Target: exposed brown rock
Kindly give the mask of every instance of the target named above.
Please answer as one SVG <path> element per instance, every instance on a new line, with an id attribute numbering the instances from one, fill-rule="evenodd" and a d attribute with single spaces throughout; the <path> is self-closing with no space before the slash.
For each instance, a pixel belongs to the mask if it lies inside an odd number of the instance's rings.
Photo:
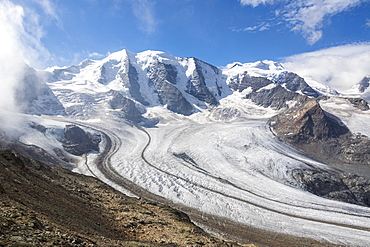
<path id="1" fill-rule="evenodd" d="M 336 138 L 349 132 L 348 128 L 338 122 L 334 119 L 328 116 L 322 109 L 316 100 L 307 98 L 300 106 L 292 108 L 270 119 L 269 124 L 278 135 L 281 138 L 286 141 L 296 143 L 308 143 L 315 142 L 332 138 Z"/>
<path id="2" fill-rule="evenodd" d="M 370 165 L 370 141 L 360 136 L 353 136 L 349 129 L 333 116 L 323 111 L 318 102 L 313 99 L 307 99 L 303 104 L 285 111 L 269 120 L 270 126 L 278 138 L 289 143 L 313 157 L 325 162 L 333 164 L 339 163 L 344 164 Z M 337 174 L 316 170 L 294 170 L 291 175 L 308 191 L 319 196 L 327 198 L 365 206 L 369 206 L 370 182 L 357 175 L 342 173 Z"/>
<path id="3" fill-rule="evenodd" d="M 278 138 L 291 144 L 312 156 L 321 160 L 332 163 L 338 162 L 344 164 L 351 164 L 370 165 L 370 140 L 366 139 L 361 136 L 354 136 L 344 124 L 334 116 L 322 110 L 318 102 L 313 99 L 308 99 L 301 105 L 290 109 L 270 119 L 268 122 L 274 132 Z"/>
<path id="4" fill-rule="evenodd" d="M 369 105 L 368 104 L 364 99 L 358 98 L 347 98 L 347 100 L 357 108 L 363 111 L 366 111 L 370 109 Z"/>
<path id="5" fill-rule="evenodd" d="M 65 139 L 63 142 L 63 146 L 66 151 L 72 154 L 77 155 L 79 156 L 87 153 L 93 151 L 99 151 L 99 147 L 100 137 L 98 136 L 94 136 L 75 125 L 67 125 L 64 129 L 64 133 Z"/>
<path id="6" fill-rule="evenodd" d="M 366 206 L 370 207 L 370 180 L 361 177 L 354 174 L 338 173 L 331 173 L 323 171 L 311 170 L 306 170 L 298 169 L 293 171 L 292 175 L 299 183 L 303 185 L 304 189 L 312 193 L 325 198 Z"/>

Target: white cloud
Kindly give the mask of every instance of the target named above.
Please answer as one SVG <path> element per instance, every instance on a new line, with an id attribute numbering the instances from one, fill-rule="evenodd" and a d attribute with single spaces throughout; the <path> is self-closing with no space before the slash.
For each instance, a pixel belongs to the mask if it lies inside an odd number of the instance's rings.
<path id="1" fill-rule="evenodd" d="M 310 77 L 319 82 L 329 86 L 339 91 L 345 91 L 355 84 L 361 81 L 365 76 L 370 75 L 370 43 L 362 43 L 358 44 L 355 44 L 340 46 L 308 53 L 300 54 L 285 58 L 284 66 L 288 69 L 295 72 L 303 77 Z"/>
<path id="2" fill-rule="evenodd" d="M 16 4 L 12 1 L 8 0 L 0 0 L 0 83 L 1 87 L 0 94 L 0 109 L 14 111 L 16 110 L 16 103 L 14 100 L 14 91 L 23 75 L 25 62 L 34 67 L 41 67 L 43 63 L 50 55 L 46 48 L 42 44 L 41 40 L 44 34 L 44 30 L 40 22 L 40 16 L 32 9 L 24 5 Z M 57 15 L 53 11 L 47 0 L 40 0 L 38 2 L 47 15 Z M 18 2 L 24 3 L 23 0 Z"/>
<path id="3" fill-rule="evenodd" d="M 240 0 L 241 4 L 244 5 L 250 5 L 254 7 L 256 7 L 261 4 L 273 4 L 274 2 L 274 0 Z"/>
<path id="4" fill-rule="evenodd" d="M 57 14 L 54 6 L 53 3 L 48 0 L 34 0 L 34 2 L 41 6 L 45 13 L 53 18 L 57 20 L 59 20 L 59 18 L 58 14 Z"/>
<path id="5" fill-rule="evenodd" d="M 269 29 L 271 26 L 271 24 L 264 22 L 261 23 L 257 25 L 244 28 L 234 28 L 236 27 L 229 28 L 233 31 L 238 32 L 244 31 L 245 32 L 253 32 L 269 30 Z"/>
<path id="6" fill-rule="evenodd" d="M 289 22 L 293 26 L 291 30 L 299 32 L 305 37 L 309 44 L 313 44 L 317 42 L 323 35 L 321 29 L 323 25 L 325 18 L 329 18 L 339 13 L 349 10 L 365 1 L 363 0 L 301 0 L 299 1 L 295 1 L 287 6 L 284 12 L 284 19 Z"/>
<path id="7" fill-rule="evenodd" d="M 275 4 L 283 2 L 287 3 L 283 6 L 275 10 L 276 18 L 284 21 L 291 30 L 302 34 L 309 44 L 313 44 L 322 38 L 323 34 L 322 29 L 324 25 L 324 21 L 339 13 L 350 10 L 354 7 L 360 5 L 360 4 L 370 0 L 274 0 L 240 0 L 241 5 L 250 5 L 255 7 L 261 4 Z"/>
<path id="8" fill-rule="evenodd" d="M 154 3 L 153 1 L 145 0 L 132 0 L 132 6 L 133 12 L 137 19 L 139 20 L 140 24 L 140 28 L 146 33 L 150 35 L 154 33 L 156 33 L 155 32 L 157 28 L 157 21 L 154 15 Z"/>
<path id="9" fill-rule="evenodd" d="M 14 91 L 16 85 L 19 79 L 19 75 L 22 74 L 22 66 L 18 65 L 22 63 L 22 56 L 25 51 L 21 46 L 20 37 L 25 31 L 23 27 L 23 23 L 24 11 L 22 7 L 15 5 L 8 1 L 2 1 L 0 4 L 0 36 L 2 37 L 0 40 L 0 83 L 1 87 L 0 94 L 0 109 L 13 111 L 15 110 Z M 19 49 L 20 46 L 23 49 Z"/>
<path id="10" fill-rule="evenodd" d="M 109 2 L 111 10 L 113 14 L 121 13 L 122 8 L 128 6 L 126 5 L 131 5 L 132 12 L 138 21 L 140 30 L 150 35 L 153 34 L 157 31 L 158 22 L 155 16 L 155 1 L 151 0 L 94 0 L 84 0 L 90 4 L 95 5 L 100 2 Z"/>
<path id="11" fill-rule="evenodd" d="M 366 22 L 366 24 L 364 24 L 368 27 L 370 27 L 370 19 L 367 19 Z"/>
<path id="12" fill-rule="evenodd" d="M 93 58 L 97 59 L 105 57 L 106 55 L 95 52 L 91 52 L 93 53 L 89 53 L 88 56 L 89 57 L 95 59 Z"/>

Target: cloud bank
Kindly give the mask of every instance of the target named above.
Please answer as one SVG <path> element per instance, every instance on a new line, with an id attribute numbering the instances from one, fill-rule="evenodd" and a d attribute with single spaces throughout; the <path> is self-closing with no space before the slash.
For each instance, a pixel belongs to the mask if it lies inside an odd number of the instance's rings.
<path id="1" fill-rule="evenodd" d="M 345 91 L 355 84 L 361 81 L 365 76 L 370 75 L 370 42 L 368 43 L 364 43 L 339 46 L 313 52 L 300 54 L 285 58 L 284 65 L 287 69 L 295 72 L 305 78 L 311 78 L 318 82 L 329 86 L 339 91 Z"/>
<path id="2" fill-rule="evenodd" d="M 278 19 L 273 22 L 279 22 L 282 20 L 289 27 L 291 31 L 301 33 L 308 43 L 312 45 L 322 38 L 323 34 L 322 29 L 324 25 L 324 21 L 342 12 L 351 10 L 352 8 L 370 0 L 239 0 L 241 4 L 245 6 L 248 5 L 255 7 L 268 4 L 280 6 L 279 3 L 285 3 L 282 7 L 278 7 L 275 11 L 276 18 Z"/>
<path id="3" fill-rule="evenodd" d="M 32 9 L 24 5 L 17 4 L 9 0 L 0 0 L 0 76 L 0 83 L 1 87 L 0 94 L 0 110 L 13 111 L 17 111 L 17 103 L 14 99 L 15 91 L 19 85 L 20 80 L 22 80 L 26 63 L 34 67 L 42 67 L 42 61 L 45 61 L 50 55 L 46 48 L 42 44 L 41 39 L 44 33 L 40 20 L 40 16 Z M 47 15 L 56 18 L 56 13 L 52 8 L 52 4 L 47 0 L 34 1 L 36 2 Z"/>

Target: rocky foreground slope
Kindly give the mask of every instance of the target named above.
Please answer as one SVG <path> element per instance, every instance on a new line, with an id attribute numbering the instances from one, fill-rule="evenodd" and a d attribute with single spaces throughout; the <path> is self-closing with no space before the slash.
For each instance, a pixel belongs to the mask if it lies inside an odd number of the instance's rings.
<path id="1" fill-rule="evenodd" d="M 185 214 L 165 206 L 140 199 L 131 198 L 120 193 L 94 178 L 76 174 L 62 168 L 46 166 L 39 162 L 26 158 L 8 150 L 0 149 L 0 246 L 204 246 L 243 246 L 239 244 L 218 239 L 207 234 L 201 229 L 194 225 Z"/>

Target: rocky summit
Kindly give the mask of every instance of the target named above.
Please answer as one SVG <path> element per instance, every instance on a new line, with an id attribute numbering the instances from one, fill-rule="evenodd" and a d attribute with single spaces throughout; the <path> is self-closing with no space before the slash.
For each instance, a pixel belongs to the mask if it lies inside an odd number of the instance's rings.
<path id="1" fill-rule="evenodd" d="M 307 99 L 303 103 L 296 106 L 275 116 L 268 121 L 272 129 L 280 139 L 292 144 L 300 149 L 316 158 L 325 160 L 332 163 L 337 162 L 348 164 L 353 164 L 370 165 L 370 140 L 359 135 L 354 135 L 339 119 L 323 110 L 317 100 L 311 99 Z"/>

